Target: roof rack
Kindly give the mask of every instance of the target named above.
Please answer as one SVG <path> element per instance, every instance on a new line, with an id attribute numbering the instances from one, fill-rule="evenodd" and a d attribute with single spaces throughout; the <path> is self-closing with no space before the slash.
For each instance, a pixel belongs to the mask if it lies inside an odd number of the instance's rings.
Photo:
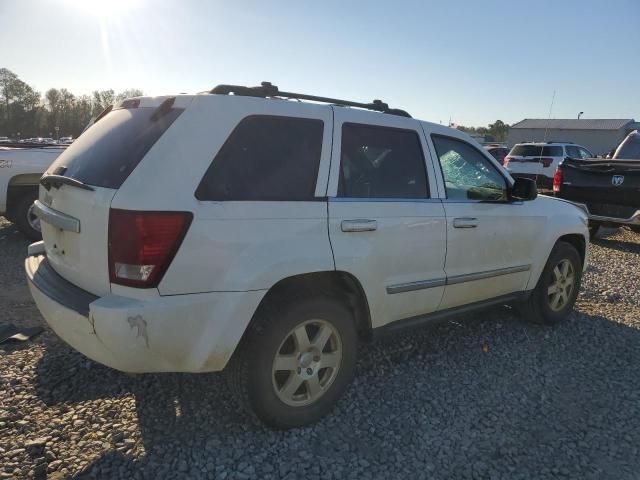
<path id="1" fill-rule="evenodd" d="M 210 90 L 209 93 L 226 95 L 233 94 L 239 96 L 247 96 L 263 98 L 270 97 L 274 97 L 314 101 L 344 106 L 356 107 L 394 115 L 402 116 L 412 118 L 409 113 L 401 109 L 389 108 L 388 104 L 376 99 L 371 103 L 362 103 L 326 97 L 280 91 L 277 86 L 273 85 L 269 82 L 261 82 L 261 86 L 251 87 L 232 85 L 219 85 Z"/>

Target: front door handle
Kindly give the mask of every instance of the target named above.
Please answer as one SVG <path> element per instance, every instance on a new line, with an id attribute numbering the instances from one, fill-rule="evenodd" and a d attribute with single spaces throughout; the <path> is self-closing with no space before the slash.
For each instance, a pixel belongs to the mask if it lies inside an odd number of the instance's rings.
<path id="1" fill-rule="evenodd" d="M 453 220 L 453 224 L 454 228 L 476 228 L 478 225 L 478 220 L 477 218 L 469 217 L 466 217 L 462 218 L 456 218 Z"/>
<path id="2" fill-rule="evenodd" d="M 377 221 L 368 219 L 356 219 L 352 220 L 343 220 L 341 223 L 341 230 L 344 232 L 360 232 L 373 231 L 377 230 Z"/>

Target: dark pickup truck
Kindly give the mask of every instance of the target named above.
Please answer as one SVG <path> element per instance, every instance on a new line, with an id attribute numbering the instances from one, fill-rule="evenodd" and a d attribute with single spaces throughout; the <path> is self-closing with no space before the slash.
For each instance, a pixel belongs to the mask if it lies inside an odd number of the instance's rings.
<path id="1" fill-rule="evenodd" d="M 567 158 L 558 166 L 553 181 L 553 190 L 556 197 L 571 201 L 586 210 L 589 216 L 589 228 L 592 238 L 601 226 L 627 226 L 640 234 L 640 132 L 636 131 L 629 134 L 616 150 L 611 159 L 579 159 Z"/>

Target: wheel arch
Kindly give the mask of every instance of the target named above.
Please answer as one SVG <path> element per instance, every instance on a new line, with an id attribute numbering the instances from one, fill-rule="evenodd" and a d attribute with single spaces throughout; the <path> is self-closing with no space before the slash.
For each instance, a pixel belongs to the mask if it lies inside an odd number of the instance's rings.
<path id="1" fill-rule="evenodd" d="M 584 269 L 586 260 L 587 252 L 587 241 L 583 235 L 579 234 L 568 234 L 560 237 L 556 242 L 557 243 L 562 241 L 567 243 L 573 246 L 578 252 L 580 256 L 583 267 Z"/>
<path id="2" fill-rule="evenodd" d="M 369 305 L 363 287 L 357 278 L 349 272 L 341 271 L 321 271 L 309 273 L 293 275 L 280 280 L 271 287 L 263 297 L 245 331 L 243 335 L 244 339 L 262 310 L 272 307 L 279 302 L 285 302 L 292 298 L 297 298 L 310 295 L 329 296 L 337 299 L 341 302 L 352 312 L 359 339 L 370 340 L 372 329 Z"/>

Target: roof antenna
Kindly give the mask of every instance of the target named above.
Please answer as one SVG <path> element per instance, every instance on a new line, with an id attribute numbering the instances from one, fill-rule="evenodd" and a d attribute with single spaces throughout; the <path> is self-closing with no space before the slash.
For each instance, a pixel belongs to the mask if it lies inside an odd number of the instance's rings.
<path id="1" fill-rule="evenodd" d="M 556 94 L 556 90 L 554 89 L 552 98 L 549 111 L 548 120 L 546 125 L 543 143 L 546 143 L 547 138 L 547 134 L 549 127 L 552 111 Z"/>

